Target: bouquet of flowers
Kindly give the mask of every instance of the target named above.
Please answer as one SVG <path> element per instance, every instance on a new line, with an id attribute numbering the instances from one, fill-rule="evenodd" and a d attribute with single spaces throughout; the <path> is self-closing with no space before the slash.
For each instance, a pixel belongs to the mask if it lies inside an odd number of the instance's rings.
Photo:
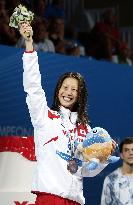
<path id="1" fill-rule="evenodd" d="M 11 27 L 18 28 L 19 28 L 19 25 L 24 22 L 28 22 L 31 23 L 34 17 L 34 12 L 33 14 L 30 10 L 29 12 L 26 7 L 21 5 L 21 3 L 19 6 L 15 8 L 13 13 L 11 17 L 10 18 L 9 26 Z"/>

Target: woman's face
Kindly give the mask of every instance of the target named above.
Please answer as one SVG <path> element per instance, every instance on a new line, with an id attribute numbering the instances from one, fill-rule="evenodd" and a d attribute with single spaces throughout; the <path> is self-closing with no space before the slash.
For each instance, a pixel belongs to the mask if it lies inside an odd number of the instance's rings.
<path id="1" fill-rule="evenodd" d="M 72 77 L 67 77 L 69 78 L 66 78 L 63 82 L 61 87 L 59 91 L 58 97 L 60 102 L 60 106 L 61 104 L 62 106 L 67 108 L 72 109 L 77 100 L 78 94 L 78 80 Z"/>

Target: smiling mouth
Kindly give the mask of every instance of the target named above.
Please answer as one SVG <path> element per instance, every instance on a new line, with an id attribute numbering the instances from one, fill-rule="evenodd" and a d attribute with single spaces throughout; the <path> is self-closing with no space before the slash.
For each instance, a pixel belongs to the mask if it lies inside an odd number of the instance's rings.
<path id="1" fill-rule="evenodd" d="M 63 99 L 64 101 L 69 102 L 73 99 L 69 97 L 65 97 L 64 95 Z"/>

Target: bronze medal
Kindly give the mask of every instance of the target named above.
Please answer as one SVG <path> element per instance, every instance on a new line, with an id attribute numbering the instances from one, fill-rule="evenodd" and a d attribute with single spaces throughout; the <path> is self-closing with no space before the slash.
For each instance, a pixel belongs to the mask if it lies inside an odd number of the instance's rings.
<path id="1" fill-rule="evenodd" d="M 71 159 L 68 163 L 67 168 L 68 170 L 71 174 L 75 174 L 76 173 L 78 169 L 78 165 L 75 159 Z"/>
<path id="2" fill-rule="evenodd" d="M 67 166 L 67 170 L 72 174 L 75 174 L 77 172 L 78 168 L 78 164 L 75 158 L 74 159 L 75 151 L 76 148 L 74 142 L 77 136 L 77 132 L 74 132 L 74 129 L 70 131 L 69 128 L 69 127 L 66 120 L 63 119 L 65 118 L 63 113 L 60 110 L 61 121 L 61 125 L 65 128 L 66 132 L 66 135 L 68 139 L 68 152 L 70 153 L 69 160 L 67 160 L 68 162 Z M 70 120 L 70 115 L 69 118 Z M 72 121 L 71 123 L 73 124 Z"/>

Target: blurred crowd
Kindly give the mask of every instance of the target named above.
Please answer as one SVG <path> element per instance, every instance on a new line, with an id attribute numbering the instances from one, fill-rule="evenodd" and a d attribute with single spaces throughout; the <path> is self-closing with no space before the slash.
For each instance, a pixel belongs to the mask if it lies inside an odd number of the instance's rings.
<path id="1" fill-rule="evenodd" d="M 32 24 L 34 35 L 33 34 L 34 46 L 35 50 L 46 52 L 59 53 L 69 55 L 78 56 L 90 56 L 96 59 L 101 60 L 105 60 L 117 63 L 122 63 L 132 65 L 132 53 L 128 47 L 126 42 L 122 42 L 118 26 L 116 17 L 111 10 L 104 11 L 103 17 L 100 22 L 96 22 L 94 28 L 92 28 L 91 32 L 87 34 L 87 38 L 82 41 L 74 26 L 69 22 L 67 20 L 65 13 L 64 4 L 64 0 L 56 0 L 50 1 L 49 5 L 46 0 L 0 0 L 0 44 L 25 48 L 24 39 L 21 38 L 18 30 L 13 28 L 9 27 L 9 19 L 13 12 L 14 8 L 21 4 L 26 6 L 30 10 L 34 13 L 34 19 Z"/>
<path id="2" fill-rule="evenodd" d="M 128 47 L 127 42 L 123 42 L 121 36 L 118 25 L 117 16 L 118 15 L 114 14 L 113 10 L 109 9 L 103 13 L 103 15 L 101 21 L 97 22 L 96 23 L 89 34 L 88 43 L 88 55 L 94 56 L 97 59 L 104 59 L 117 63 L 126 63 L 130 65 L 132 65 L 132 59 L 131 61 L 132 56 L 132 52 L 131 51 Z"/>
<path id="3" fill-rule="evenodd" d="M 78 56 L 84 56 L 85 54 L 85 50 L 83 46 L 78 42 L 73 26 L 69 24 L 69 29 L 65 17 L 64 4 L 63 0 L 53 0 L 52 3 L 47 5 L 45 0 L 37 0 L 39 1 L 33 0 L 28 1 L 16 0 L 1 0 L 0 3 L 0 44 L 15 46 L 24 48 L 25 46 L 24 41 L 25 40 L 20 37 L 18 30 L 17 30 L 13 28 L 9 27 L 9 20 L 11 15 L 12 15 L 14 8 L 21 4 L 25 5 L 28 9 L 34 12 L 34 19 L 32 23 L 33 30 L 34 36 L 33 34 L 34 45 L 35 49 L 41 51 L 55 53 L 53 52 L 64 54 Z"/>

